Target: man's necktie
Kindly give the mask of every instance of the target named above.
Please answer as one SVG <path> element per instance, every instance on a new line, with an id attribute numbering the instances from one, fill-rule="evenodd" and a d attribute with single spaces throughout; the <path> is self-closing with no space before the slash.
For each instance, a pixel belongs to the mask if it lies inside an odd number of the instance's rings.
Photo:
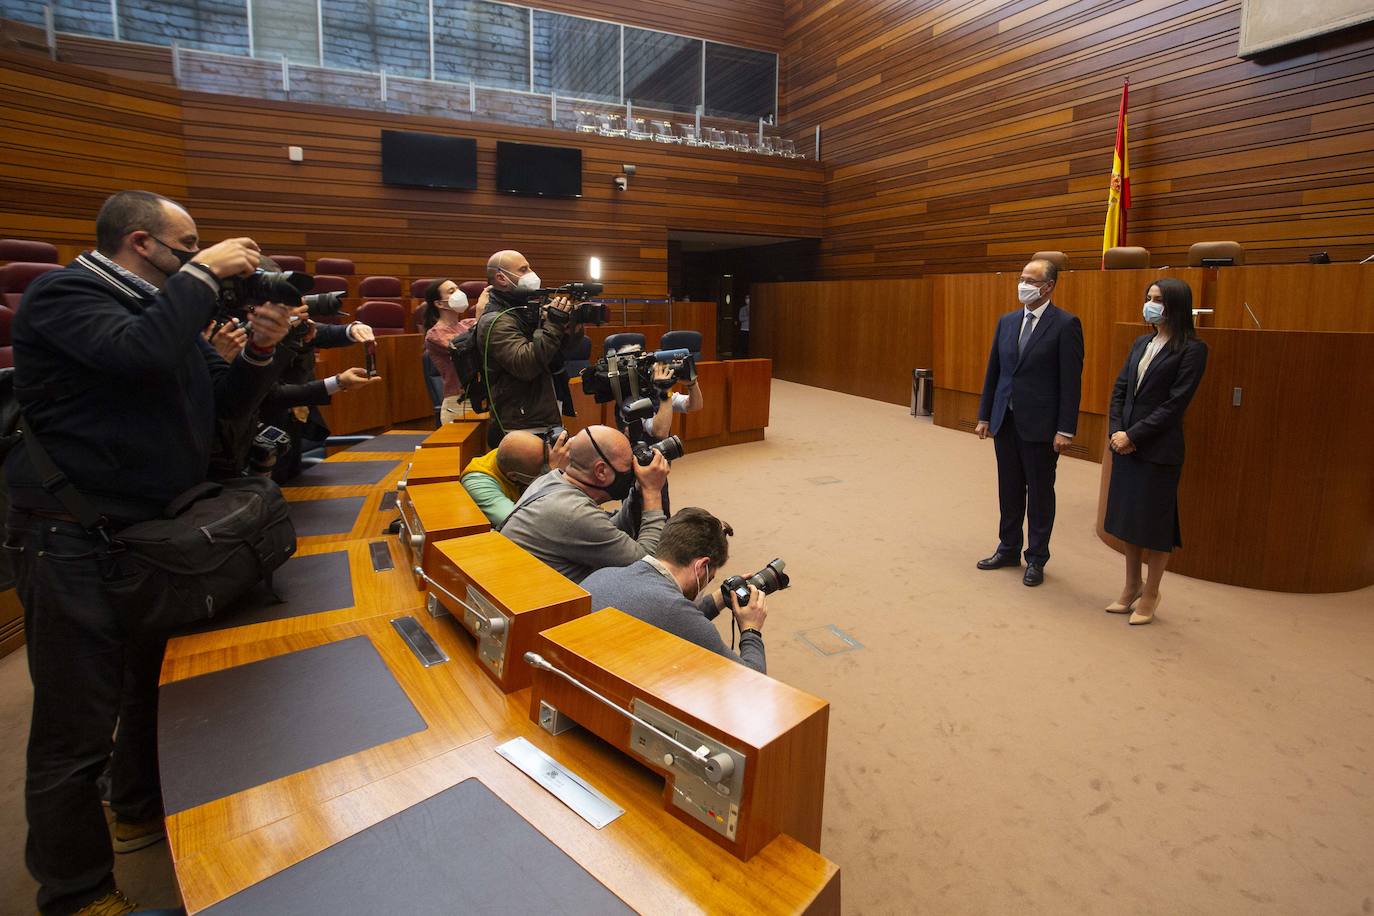
<path id="1" fill-rule="evenodd" d="M 1032 333 L 1035 321 L 1035 317 L 1034 312 L 1026 311 L 1022 330 L 1018 344 L 1018 356 L 1023 350 L 1028 340 Z"/>

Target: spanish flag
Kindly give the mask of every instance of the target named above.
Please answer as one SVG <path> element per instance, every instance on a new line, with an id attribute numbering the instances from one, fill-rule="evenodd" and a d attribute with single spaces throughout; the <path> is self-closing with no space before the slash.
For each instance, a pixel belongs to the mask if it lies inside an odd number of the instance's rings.
<path id="1" fill-rule="evenodd" d="M 1112 171 L 1109 189 L 1109 195 L 1102 247 L 1105 267 L 1105 254 L 1108 249 L 1124 244 L 1127 236 L 1127 212 L 1130 206 L 1130 185 L 1127 146 L 1127 110 L 1129 79 L 1123 85 L 1116 136 Z"/>

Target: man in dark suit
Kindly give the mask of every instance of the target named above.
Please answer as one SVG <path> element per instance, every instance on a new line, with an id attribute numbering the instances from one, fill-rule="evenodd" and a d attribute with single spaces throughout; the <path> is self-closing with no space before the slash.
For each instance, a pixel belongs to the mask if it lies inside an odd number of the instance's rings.
<path id="1" fill-rule="evenodd" d="M 1023 307 L 1002 317 L 997 325 L 981 397 L 976 432 L 981 439 L 993 433 L 997 458 L 1000 508 L 1000 541 L 996 552 L 976 565 L 983 570 L 1020 564 L 1023 520 L 1027 530 L 1023 584 L 1035 587 L 1043 582 L 1055 512 L 1054 485 L 1058 454 L 1069 446 L 1076 431 L 1084 353 L 1083 333 L 1079 319 L 1050 302 L 1057 280 L 1058 266 L 1046 260 L 1033 260 L 1021 271 L 1017 295 Z"/>

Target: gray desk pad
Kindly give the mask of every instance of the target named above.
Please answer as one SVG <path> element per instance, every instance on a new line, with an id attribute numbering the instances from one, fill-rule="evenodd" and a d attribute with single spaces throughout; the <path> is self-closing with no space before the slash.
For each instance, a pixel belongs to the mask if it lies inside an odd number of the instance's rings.
<path id="1" fill-rule="evenodd" d="M 322 554 L 292 557 L 273 574 L 274 595 L 262 584 L 257 585 L 228 612 L 215 618 L 191 632 L 205 632 L 337 610 L 352 607 L 354 602 L 349 555 L 346 549 Z"/>
<path id="2" fill-rule="evenodd" d="M 366 496 L 292 501 L 288 502 L 290 516 L 298 537 L 343 534 L 352 530 L 363 508 Z"/>
<path id="3" fill-rule="evenodd" d="M 368 460 L 366 461 L 326 461 L 312 466 L 290 481 L 292 487 L 372 485 L 379 482 L 401 463 L 393 460 Z"/>
<path id="4" fill-rule="evenodd" d="M 410 452 L 419 447 L 433 432 L 420 432 L 413 434 L 398 434 L 378 435 L 362 443 L 350 447 L 347 451 L 358 452 Z"/>
<path id="5" fill-rule="evenodd" d="M 478 780 L 471 777 L 202 911 L 213 916 L 288 913 L 298 916 L 349 914 L 488 914 L 504 916 L 527 914 L 585 914 L 589 916 L 634 912 Z"/>
<path id="6" fill-rule="evenodd" d="M 163 685 L 159 695 L 158 750 L 165 812 L 170 815 L 410 735 L 427 727 L 369 639 L 359 636 Z"/>

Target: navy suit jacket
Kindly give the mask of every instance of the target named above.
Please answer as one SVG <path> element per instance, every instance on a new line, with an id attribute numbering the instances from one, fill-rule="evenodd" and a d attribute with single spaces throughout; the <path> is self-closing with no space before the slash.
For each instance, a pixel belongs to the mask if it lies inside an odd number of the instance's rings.
<path id="1" fill-rule="evenodd" d="M 1207 344 L 1196 338 L 1187 339 L 1176 351 L 1166 345 L 1147 366 L 1145 374 L 1137 387 L 1137 368 L 1147 345 L 1154 336 L 1153 332 L 1136 338 L 1114 386 L 1109 413 L 1109 435 L 1124 430 L 1136 448 L 1139 459 L 1159 464 L 1183 464 L 1185 445 L 1182 423 L 1184 413 L 1204 375 L 1208 354 Z"/>
<path id="2" fill-rule="evenodd" d="M 999 433 L 1009 406 L 1014 404 L 1017 433 L 1026 441 L 1051 441 L 1057 432 L 1076 434 L 1081 391 L 1084 345 L 1081 322 L 1076 316 L 1057 307 L 1052 302 L 1047 304 L 1024 349 L 1018 356 L 1017 348 L 1025 312 L 1023 307 L 1006 314 L 998 322 L 988 362 L 978 415 L 980 420 L 989 422 L 992 435 Z"/>

